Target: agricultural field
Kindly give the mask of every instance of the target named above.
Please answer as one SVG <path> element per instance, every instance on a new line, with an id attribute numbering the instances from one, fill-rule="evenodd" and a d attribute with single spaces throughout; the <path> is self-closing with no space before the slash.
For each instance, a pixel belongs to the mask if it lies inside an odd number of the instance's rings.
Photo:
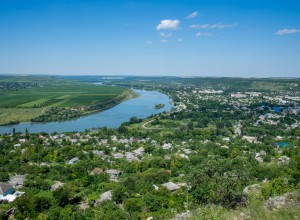
<path id="1" fill-rule="evenodd" d="M 42 114 L 43 110 L 42 108 L 25 109 L 23 108 L 0 108 L 0 124 L 7 124 L 13 122 L 30 121 L 30 119 L 37 116 L 38 115 Z"/>
<path id="2" fill-rule="evenodd" d="M 62 81 L 54 80 L 47 81 L 41 81 L 36 83 L 35 86 L 28 88 L 20 87 L 15 90 L 5 91 L 0 91 L 0 124 L 4 124 L 12 122 L 30 121 L 30 119 L 37 117 L 53 107 L 66 108 L 78 108 L 95 105 L 101 103 L 108 102 L 122 95 L 127 90 L 124 88 L 110 86 L 96 85 L 88 83 L 83 83 L 61 80 Z"/>
<path id="3" fill-rule="evenodd" d="M 48 85 L 27 89 L 22 89 L 18 91 L 1 92 L 0 103 L 0 108 L 32 108 L 49 106 L 64 107 L 75 107 L 94 104 L 108 100 L 114 98 L 122 93 L 126 89 L 117 87 L 105 86 L 100 86 L 88 84 L 81 84 L 73 83 L 75 84 L 57 85 Z"/>

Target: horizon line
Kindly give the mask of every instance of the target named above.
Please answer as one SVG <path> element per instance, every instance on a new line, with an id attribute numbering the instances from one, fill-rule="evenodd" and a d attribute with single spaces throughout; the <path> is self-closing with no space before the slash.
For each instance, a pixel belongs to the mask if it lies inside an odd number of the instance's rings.
<path id="1" fill-rule="evenodd" d="M 126 77 L 167 77 L 188 78 L 239 78 L 248 79 L 252 78 L 261 79 L 300 79 L 300 77 L 294 76 L 268 76 L 264 77 L 252 76 L 230 76 L 210 75 L 203 76 L 188 74 L 190 75 L 185 75 L 157 74 L 152 75 L 148 74 L 140 74 L 142 75 L 136 74 L 59 74 L 61 73 L 55 74 L 35 73 L 29 73 L 25 74 L 19 73 L 0 73 L 0 75 L 5 75 L 26 76 L 105 76 Z"/>

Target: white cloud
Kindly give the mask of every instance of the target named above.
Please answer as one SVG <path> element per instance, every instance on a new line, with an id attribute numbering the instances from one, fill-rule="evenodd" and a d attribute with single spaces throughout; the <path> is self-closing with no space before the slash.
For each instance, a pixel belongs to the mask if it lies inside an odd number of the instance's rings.
<path id="1" fill-rule="evenodd" d="M 196 12 L 193 12 L 186 17 L 187 19 L 191 19 L 196 17 L 200 15 L 198 11 L 194 11 Z"/>
<path id="2" fill-rule="evenodd" d="M 279 30 L 274 34 L 279 35 L 294 34 L 300 32 L 300 29 L 283 29 Z"/>
<path id="3" fill-rule="evenodd" d="M 167 38 L 168 38 L 172 37 L 172 33 L 168 33 L 160 32 L 160 36 Z"/>
<path id="4" fill-rule="evenodd" d="M 180 22 L 180 21 L 176 19 L 177 20 L 172 20 L 166 19 L 168 20 L 162 20 L 159 25 L 156 26 L 156 29 L 159 30 L 169 29 L 172 30 L 177 30 L 179 26 Z"/>
<path id="5" fill-rule="evenodd" d="M 180 38 L 176 41 L 181 42 L 184 40 Z"/>
<path id="6" fill-rule="evenodd" d="M 148 44 L 152 44 L 152 41 L 149 40 L 144 43 Z"/>
<path id="7" fill-rule="evenodd" d="M 190 26 L 190 28 L 197 29 L 222 29 L 235 27 L 237 24 L 238 23 L 230 24 L 224 24 L 221 22 L 214 24 L 195 24 Z"/>
<path id="8" fill-rule="evenodd" d="M 199 32 L 194 35 L 197 37 L 198 37 L 205 36 L 203 37 L 212 36 L 210 35 L 212 34 L 203 32 Z"/>
<path id="9" fill-rule="evenodd" d="M 163 39 L 159 41 L 162 43 L 166 43 L 170 42 L 166 39 Z"/>

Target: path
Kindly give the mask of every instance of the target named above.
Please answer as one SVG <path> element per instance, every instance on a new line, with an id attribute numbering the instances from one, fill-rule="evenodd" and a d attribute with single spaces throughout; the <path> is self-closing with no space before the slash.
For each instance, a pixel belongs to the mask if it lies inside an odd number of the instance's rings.
<path id="1" fill-rule="evenodd" d="M 43 115 L 44 111 L 48 108 L 43 108 L 41 115 L 42 113 Z"/>
<path id="2" fill-rule="evenodd" d="M 154 119 L 151 120 L 143 124 L 142 127 L 144 129 L 150 130 L 154 129 L 158 129 L 156 128 L 150 128 L 146 127 L 146 125 L 154 121 Z"/>

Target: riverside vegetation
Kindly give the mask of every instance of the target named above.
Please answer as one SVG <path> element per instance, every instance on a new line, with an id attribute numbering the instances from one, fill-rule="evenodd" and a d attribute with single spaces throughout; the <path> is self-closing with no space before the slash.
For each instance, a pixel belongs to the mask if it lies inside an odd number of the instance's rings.
<path id="1" fill-rule="evenodd" d="M 299 95 L 300 83 L 298 79 L 270 79 L 200 78 L 189 79 L 173 78 L 156 78 L 141 82 L 138 78 L 128 78 L 117 81 L 104 83 L 122 86 L 159 90 L 169 94 L 174 102 L 174 111 L 151 116 L 143 121 L 135 117 L 121 125 L 118 129 L 102 128 L 95 131 L 56 133 L 14 133 L 1 135 L 0 140 L 2 158 L 0 169 L 0 182 L 6 182 L 16 174 L 26 174 L 24 184 L 17 189 L 26 193 L 11 203 L 3 201 L 0 205 L 0 216 L 4 219 L 9 215 L 17 219 L 180 219 L 299 219 L 300 152 Z"/>

